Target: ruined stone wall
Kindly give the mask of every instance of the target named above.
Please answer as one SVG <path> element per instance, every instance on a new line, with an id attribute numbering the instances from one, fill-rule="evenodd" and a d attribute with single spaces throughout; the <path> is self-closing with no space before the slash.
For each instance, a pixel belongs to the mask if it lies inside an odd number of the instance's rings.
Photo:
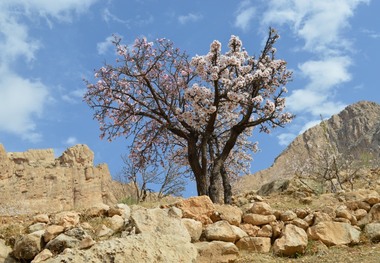
<path id="1" fill-rule="evenodd" d="M 114 204 L 116 200 L 112 193 L 111 188 L 112 179 L 106 164 L 102 164 L 97 166 L 93 166 L 94 154 L 87 145 L 77 145 L 67 149 L 59 158 L 54 158 L 54 153 L 52 149 L 37 150 L 29 150 L 25 152 L 6 152 L 4 147 L 0 143 L 0 214 L 27 214 L 37 212 L 52 212 L 75 209 L 83 209 L 98 205 L 103 203 L 108 204 Z"/>

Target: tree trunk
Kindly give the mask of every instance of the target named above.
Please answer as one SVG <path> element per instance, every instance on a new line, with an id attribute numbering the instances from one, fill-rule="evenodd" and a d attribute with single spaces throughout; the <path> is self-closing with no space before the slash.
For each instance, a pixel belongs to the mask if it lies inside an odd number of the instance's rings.
<path id="1" fill-rule="evenodd" d="M 224 197 L 224 203 L 227 204 L 231 204 L 232 202 L 232 189 L 230 181 L 230 178 L 229 178 L 223 164 L 221 171 L 221 175 L 223 183 Z"/>

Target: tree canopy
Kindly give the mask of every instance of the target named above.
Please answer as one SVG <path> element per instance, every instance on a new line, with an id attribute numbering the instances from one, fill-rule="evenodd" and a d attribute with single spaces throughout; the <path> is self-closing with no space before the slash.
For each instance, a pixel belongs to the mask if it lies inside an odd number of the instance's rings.
<path id="1" fill-rule="evenodd" d="M 279 36 L 274 29 L 270 29 L 264 48 L 258 57 L 252 56 L 243 48 L 241 40 L 236 36 L 231 36 L 228 45 L 228 50 L 223 55 L 221 43 L 216 40 L 211 43 L 209 52 L 205 55 L 191 58 L 166 39 L 159 39 L 154 42 L 148 42 L 146 38 L 137 38 L 132 46 L 123 45 L 120 38 L 116 37 L 114 42 L 118 55 L 115 65 L 105 65 L 95 72 L 95 77 L 99 80 L 93 84 L 87 81 L 87 92 L 84 97 L 89 106 L 94 109 L 94 117 L 100 122 L 101 138 L 106 137 L 110 140 L 120 136 L 133 139 L 130 150 L 130 158 L 138 168 L 151 164 L 157 165 L 168 159 L 190 168 L 195 178 L 199 195 L 209 195 L 214 202 L 218 201 L 218 195 L 223 191 L 225 203 L 231 203 L 231 179 L 248 170 L 251 158 L 251 153 L 257 150 L 257 143 L 252 142 L 250 138 L 255 127 L 261 132 L 269 133 L 271 129 L 284 125 L 292 120 L 293 115 L 285 111 L 285 86 L 291 78 L 291 72 L 286 69 L 286 61 L 274 58 L 277 50 L 273 47 Z"/>

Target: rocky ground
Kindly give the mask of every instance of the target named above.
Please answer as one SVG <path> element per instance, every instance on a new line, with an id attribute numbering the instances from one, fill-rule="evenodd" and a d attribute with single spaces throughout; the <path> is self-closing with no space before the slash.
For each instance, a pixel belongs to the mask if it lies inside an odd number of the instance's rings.
<path id="1" fill-rule="evenodd" d="M 96 206 L 82 211 L 66 211 L 52 214 L 38 213 L 30 215 L 0 216 L 0 262 L 14 263 L 19 262 L 132 262 L 325 262 L 379 262 L 380 250 L 380 201 L 378 177 L 379 172 L 368 174 L 367 178 L 374 182 L 369 188 L 367 183 L 356 183 L 354 191 L 344 190 L 335 193 L 315 194 L 313 188 L 319 186 L 308 181 L 296 179 L 286 183 L 280 181 L 272 185 L 271 195 L 258 195 L 257 190 L 234 195 L 234 205 L 224 205 L 212 204 L 209 198 L 204 196 L 158 203 L 145 203 L 138 205 L 125 204 Z"/>

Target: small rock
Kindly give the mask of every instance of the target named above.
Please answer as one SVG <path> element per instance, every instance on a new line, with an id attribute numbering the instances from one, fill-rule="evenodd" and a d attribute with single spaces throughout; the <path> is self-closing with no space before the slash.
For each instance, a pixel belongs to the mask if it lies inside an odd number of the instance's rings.
<path id="1" fill-rule="evenodd" d="M 257 225 L 258 226 L 268 224 L 276 220 L 276 217 L 273 215 L 262 215 L 249 213 L 243 216 L 243 220 L 245 223 L 249 223 L 253 225 Z"/>
<path id="2" fill-rule="evenodd" d="M 75 238 L 62 234 L 58 235 L 58 236 L 47 243 L 46 248 L 50 250 L 52 252 L 57 254 L 61 253 L 67 248 L 74 248 L 79 244 L 79 240 L 78 240 Z"/>
<path id="3" fill-rule="evenodd" d="M 15 244 L 13 250 L 13 254 L 15 258 L 22 260 L 28 261 L 33 259 L 41 250 L 41 244 L 40 239 L 34 236 L 29 234 L 30 235 L 24 235 L 19 238 L 15 241 Z"/>
<path id="4" fill-rule="evenodd" d="M 371 241 L 372 242 L 376 243 L 380 242 L 380 223 L 368 223 L 364 228 L 364 232 L 366 235 Z"/>
<path id="5" fill-rule="evenodd" d="M 191 237 L 191 242 L 195 242 L 199 241 L 199 239 L 202 233 L 202 223 L 193 219 L 187 218 L 186 218 L 181 219 L 181 220 L 184 226 L 185 226 Z"/>
<path id="6" fill-rule="evenodd" d="M 213 261 L 211 262 L 226 263 L 234 262 L 237 258 L 239 251 L 236 245 L 230 242 L 216 241 L 210 242 L 198 242 L 194 244 L 198 251 L 198 256 L 196 262 L 210 262 L 210 258 Z"/>
<path id="7" fill-rule="evenodd" d="M 46 224 L 50 223 L 50 220 L 48 215 L 46 214 L 38 214 L 33 217 L 33 222 L 36 223 L 46 223 Z"/>
<path id="8" fill-rule="evenodd" d="M 36 255 L 36 257 L 30 262 L 33 263 L 38 263 L 43 262 L 52 257 L 53 256 L 52 252 L 48 249 L 43 249 L 40 253 Z"/>
<path id="9" fill-rule="evenodd" d="M 258 237 L 272 237 L 273 233 L 273 230 L 271 225 L 267 224 L 267 225 L 262 226 L 260 230 L 258 231 L 257 236 Z"/>
<path id="10" fill-rule="evenodd" d="M 273 214 L 273 210 L 270 205 L 264 202 L 254 202 L 250 210 L 248 211 L 249 213 L 265 215 L 271 215 Z"/>
<path id="11" fill-rule="evenodd" d="M 96 243 L 92 238 L 91 236 L 87 236 L 81 240 L 78 247 L 80 249 L 86 249 L 91 247 Z"/>
<path id="12" fill-rule="evenodd" d="M 47 227 L 43 236 L 45 242 L 48 242 L 60 234 L 64 232 L 64 227 L 60 225 L 51 225 Z"/>
<path id="13" fill-rule="evenodd" d="M 296 213 L 292 212 L 294 211 L 288 210 L 284 212 L 283 212 L 280 217 L 281 221 L 290 221 L 296 218 L 297 218 L 297 217 Z"/>
<path id="14" fill-rule="evenodd" d="M 258 232 L 260 229 L 260 227 L 252 225 L 253 224 L 241 224 L 240 227 L 243 231 L 247 233 L 249 236 L 256 237 Z"/>
<path id="15" fill-rule="evenodd" d="M 243 238 L 239 240 L 236 244 L 236 246 L 240 249 L 238 250 L 249 252 L 267 253 L 270 251 L 271 245 L 271 239 L 266 237 L 243 237 Z"/>

